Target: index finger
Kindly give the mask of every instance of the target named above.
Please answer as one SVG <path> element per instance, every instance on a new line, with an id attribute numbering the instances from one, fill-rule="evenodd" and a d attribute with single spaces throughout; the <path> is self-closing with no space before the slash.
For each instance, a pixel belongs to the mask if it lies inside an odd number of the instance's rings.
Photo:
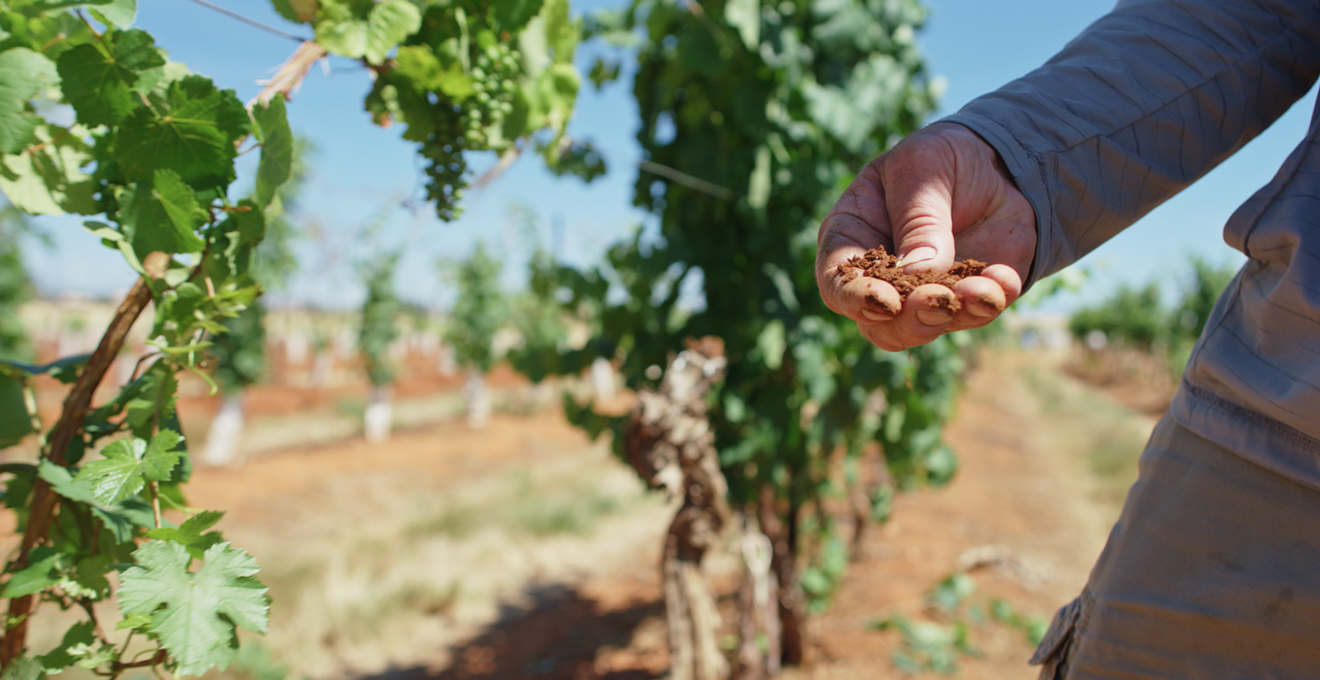
<path id="1" fill-rule="evenodd" d="M 823 300 L 831 310 L 858 321 L 877 321 L 891 319 L 901 311 L 902 303 L 897 290 L 887 282 L 859 275 L 855 270 L 845 272 L 839 266 L 879 244 L 879 235 L 853 215 L 837 214 L 829 217 L 823 225 L 816 266 L 816 276 Z"/>

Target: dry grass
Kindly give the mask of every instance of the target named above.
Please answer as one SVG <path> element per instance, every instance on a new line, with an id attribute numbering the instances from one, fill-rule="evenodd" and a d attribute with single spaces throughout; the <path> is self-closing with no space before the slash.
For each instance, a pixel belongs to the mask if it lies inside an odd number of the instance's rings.
<path id="1" fill-rule="evenodd" d="M 520 606 L 529 584 L 573 582 L 608 565 L 635 558 L 639 547 L 658 544 L 667 515 L 661 498 L 645 493 L 635 475 L 597 446 L 580 454 L 549 460 L 533 469 L 516 469 L 429 493 L 401 493 L 389 504 L 371 503 L 372 513 L 353 530 L 338 532 L 315 544 L 300 543 L 285 550 L 276 542 L 262 541 L 263 578 L 275 600 L 270 633 L 225 676 L 269 680 L 283 667 L 294 677 L 333 678 L 380 672 L 402 664 L 440 667 L 450 662 L 447 649 L 499 617 L 503 608 Z"/>

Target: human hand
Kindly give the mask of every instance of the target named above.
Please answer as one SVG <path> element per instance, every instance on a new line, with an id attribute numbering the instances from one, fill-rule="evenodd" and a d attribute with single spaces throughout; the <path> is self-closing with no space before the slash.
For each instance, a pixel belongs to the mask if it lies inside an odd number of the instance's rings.
<path id="1" fill-rule="evenodd" d="M 927 343 L 947 332 L 983 326 L 999 316 L 1019 295 L 1034 257 L 1037 239 L 1034 209 L 1016 187 L 997 152 L 969 129 L 953 123 L 936 123 L 910 135 L 892 149 L 866 165 L 824 220 L 819 231 L 816 278 L 827 307 L 856 321 L 860 332 L 873 344 L 890 352 Z M 863 276 L 849 277 L 839 274 L 838 265 L 879 245 L 898 255 L 906 272 L 947 271 L 956 259 L 972 258 L 990 263 L 980 275 L 965 278 L 950 288 L 936 284 L 919 285 L 904 301 L 890 283 Z M 962 302 L 957 312 L 947 311 L 954 296 Z"/>

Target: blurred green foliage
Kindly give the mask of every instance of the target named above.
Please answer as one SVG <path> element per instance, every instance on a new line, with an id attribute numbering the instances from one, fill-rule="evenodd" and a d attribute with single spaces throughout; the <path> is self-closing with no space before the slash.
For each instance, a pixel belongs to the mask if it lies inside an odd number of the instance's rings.
<path id="1" fill-rule="evenodd" d="M 634 203 L 654 216 L 659 231 L 644 230 L 614 246 L 601 266 L 556 271 L 566 308 L 587 324 L 591 336 L 582 348 L 543 353 L 539 370 L 550 373 L 578 374 L 598 355 L 617 362 L 630 389 L 650 388 L 688 337 L 719 336 L 729 361 L 726 378 L 712 394 L 710 416 L 733 505 L 755 507 L 761 487 L 773 487 L 791 548 L 805 562 L 802 585 L 813 599 L 826 600 L 837 586 L 845 564 L 830 521 L 805 522 L 804 511 L 840 489 L 830 459 L 839 450 L 856 457 L 868 442 L 880 442 L 896 483 L 903 488 L 948 482 L 958 462 L 940 434 L 951 413 L 971 337 L 947 337 L 909 353 L 886 353 L 865 342 L 851 322 L 825 308 L 815 287 L 814 268 L 818 221 L 863 165 L 919 125 L 934 108 L 938 85 L 929 78 L 914 39 L 927 13 L 917 0 L 791 0 L 780 3 L 738 0 L 677 4 L 656 0 L 636 0 L 627 10 L 588 18 L 588 31 L 613 47 L 590 72 L 599 85 L 616 78 L 626 54 L 635 55 L 638 66 L 632 86 L 641 115 L 638 136 L 645 158 L 635 184 Z M 612 429 L 619 448 L 623 420 L 568 399 L 567 414 L 593 435 Z"/>
<path id="2" fill-rule="evenodd" d="M 981 603 L 970 601 L 976 590 L 975 581 L 969 573 L 958 571 L 944 577 L 926 595 L 928 620 L 918 620 L 899 614 L 870 622 L 868 628 L 879 631 L 894 630 L 900 634 L 900 646 L 890 656 L 895 667 L 909 674 L 935 673 L 943 675 L 957 675 L 962 658 L 980 656 L 981 652 L 973 643 L 974 633 L 988 623 L 986 613 Z M 1037 646 L 1048 630 L 1048 620 L 1038 616 L 1023 616 L 1007 599 L 995 598 L 990 601 L 989 620 L 1021 633 L 1026 644 L 1032 647 Z"/>
<path id="3" fill-rule="evenodd" d="M 1191 349 L 1203 331 L 1216 301 L 1234 277 L 1236 270 L 1233 266 L 1215 266 L 1199 257 L 1189 257 L 1190 272 L 1185 278 L 1179 298 L 1171 304 L 1165 305 L 1158 282 L 1151 282 L 1140 288 L 1133 288 L 1124 282 L 1111 297 L 1097 304 L 1082 308 L 1071 317 L 1069 327 L 1075 338 L 1084 342 L 1095 333 L 1102 333 L 1106 343 L 1166 356 L 1171 369 L 1179 374 L 1185 365 Z"/>
<path id="4" fill-rule="evenodd" d="M 233 317 L 224 321 L 224 332 L 215 336 L 210 352 L 216 363 L 215 380 L 221 391 L 226 395 L 238 395 L 247 387 L 260 381 L 267 370 L 266 333 L 265 322 L 266 312 L 264 304 L 258 299 Z"/>
<path id="5" fill-rule="evenodd" d="M 397 323 L 403 308 L 395 289 L 393 278 L 399 256 L 399 252 L 380 252 L 360 264 L 360 274 L 368 292 L 362 307 L 358 339 L 358 347 L 369 380 L 373 387 L 382 387 L 392 384 L 395 378 L 395 369 L 389 362 L 388 351 L 390 344 L 400 335 Z"/>
<path id="6" fill-rule="evenodd" d="M 503 263 L 489 253 L 484 243 L 478 242 L 469 258 L 455 262 L 446 260 L 440 264 L 442 272 L 456 284 L 458 296 L 444 329 L 443 340 L 453 348 L 456 362 L 462 367 L 485 375 L 497 360 L 493 343 L 496 334 L 510 318 L 510 305 L 508 297 L 501 288 L 500 279 Z"/>
<path id="7" fill-rule="evenodd" d="M 292 248 L 300 233 L 294 219 L 300 206 L 300 197 L 309 169 L 308 157 L 312 150 L 310 143 L 300 138 L 294 138 L 292 161 L 289 179 L 275 191 L 276 199 L 267 213 L 265 237 L 253 252 L 251 265 L 253 277 L 260 283 L 265 291 L 282 289 L 297 268 L 297 260 Z M 215 379 L 221 391 L 228 395 L 236 395 L 246 388 L 261 381 L 267 370 L 266 307 L 258 300 L 224 322 L 224 332 L 215 334 L 210 352 L 215 362 Z"/>

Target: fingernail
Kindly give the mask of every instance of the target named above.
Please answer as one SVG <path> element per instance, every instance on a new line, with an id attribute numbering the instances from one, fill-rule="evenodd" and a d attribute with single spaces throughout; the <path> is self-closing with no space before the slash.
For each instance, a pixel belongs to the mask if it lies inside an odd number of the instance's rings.
<path id="1" fill-rule="evenodd" d="M 990 306 L 977 301 L 972 301 L 965 304 L 967 311 L 973 316 L 981 318 L 991 317 L 996 315 L 999 311 Z"/>
<path id="2" fill-rule="evenodd" d="M 894 315 L 888 315 L 864 309 L 861 311 L 861 315 L 868 320 L 874 322 L 887 321 L 892 319 Z"/>
<path id="3" fill-rule="evenodd" d="M 977 298 L 967 301 L 966 306 L 970 314 L 977 317 L 984 318 L 996 316 L 1003 311 L 1002 307 L 994 300 L 986 296 L 978 296 Z"/>
<path id="4" fill-rule="evenodd" d="M 952 315 L 948 312 L 943 310 L 920 310 L 916 312 L 916 319 L 922 324 L 928 326 L 941 326 L 948 323 L 952 319 Z"/>
<path id="5" fill-rule="evenodd" d="M 928 261 L 933 259 L 937 256 L 937 252 L 933 247 L 925 246 L 921 246 L 909 252 L 898 261 L 897 266 L 903 267 Z"/>

